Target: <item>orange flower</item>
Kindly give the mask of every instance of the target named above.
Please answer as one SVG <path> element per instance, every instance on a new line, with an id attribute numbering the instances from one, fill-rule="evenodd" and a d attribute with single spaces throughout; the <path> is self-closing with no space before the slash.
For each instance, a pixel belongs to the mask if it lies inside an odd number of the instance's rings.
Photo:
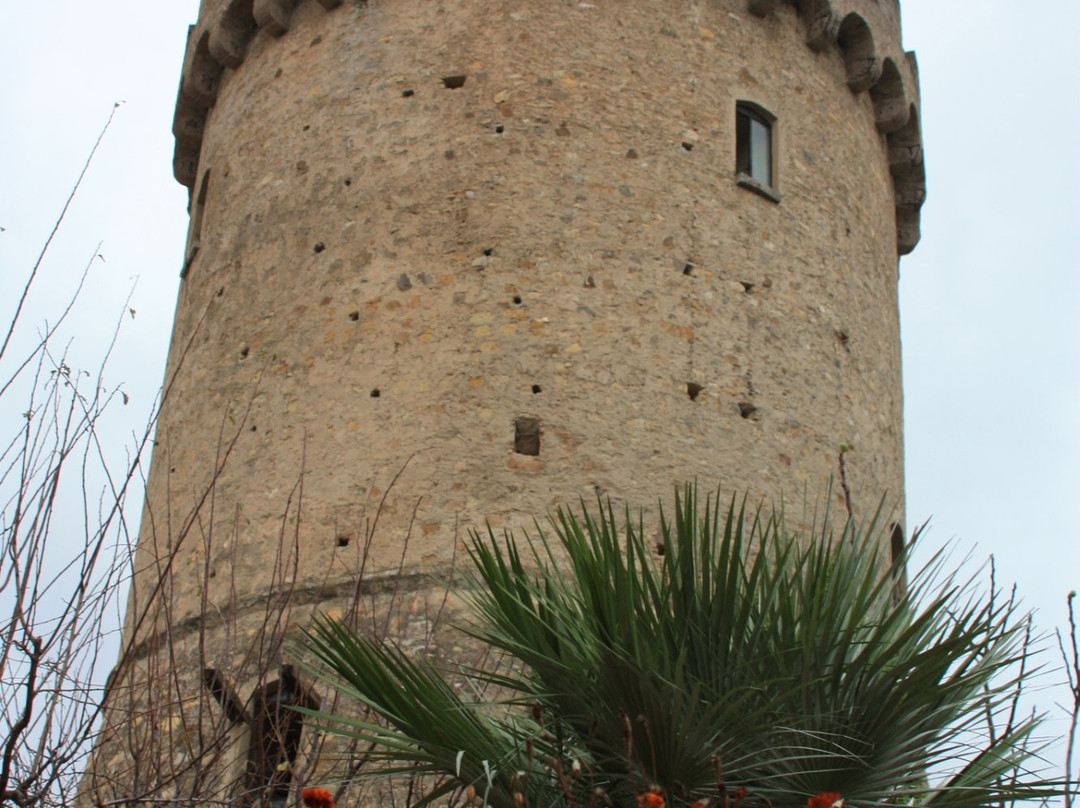
<path id="1" fill-rule="evenodd" d="M 808 799 L 807 804 L 807 808 L 843 808 L 844 799 L 838 792 L 824 792 Z"/>
<path id="2" fill-rule="evenodd" d="M 335 808 L 335 802 L 332 794 L 329 790 L 321 788 L 306 788 L 301 791 L 301 801 L 306 808 Z"/>
<path id="3" fill-rule="evenodd" d="M 661 792 L 657 791 L 651 791 L 636 795 L 639 808 L 664 808 L 665 804 L 665 800 Z"/>

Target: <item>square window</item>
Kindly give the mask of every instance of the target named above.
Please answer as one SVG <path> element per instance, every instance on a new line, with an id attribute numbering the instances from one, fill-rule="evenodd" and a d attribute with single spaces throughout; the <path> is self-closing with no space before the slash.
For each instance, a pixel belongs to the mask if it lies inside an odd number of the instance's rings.
<path id="1" fill-rule="evenodd" d="M 736 109 L 736 174 L 739 184 L 756 191 L 774 201 L 780 201 L 775 189 L 774 156 L 774 133 L 775 117 L 760 107 L 749 102 L 738 102 Z"/>

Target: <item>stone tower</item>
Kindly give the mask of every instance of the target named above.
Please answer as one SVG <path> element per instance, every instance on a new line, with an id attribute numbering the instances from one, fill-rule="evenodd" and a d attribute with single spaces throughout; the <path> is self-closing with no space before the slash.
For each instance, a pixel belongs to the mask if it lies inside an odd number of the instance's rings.
<path id="1" fill-rule="evenodd" d="M 915 247 L 924 186 L 915 59 L 901 47 L 899 0 L 205 0 L 189 35 L 176 115 L 176 179 L 191 189 L 191 222 L 125 638 L 125 659 L 113 680 L 112 720 L 133 738 L 160 733 L 158 756 L 195 736 L 191 707 L 208 692 L 203 721 L 255 709 L 270 688 L 296 684 L 282 664 L 280 639 L 316 608 L 371 613 L 397 597 L 396 628 L 406 640 L 424 636 L 441 593 L 426 575 L 445 577 L 468 528 L 526 526 L 557 504 L 600 495 L 647 509 L 686 479 L 766 499 L 819 497 L 838 470 L 838 446 L 849 442 L 845 474 L 857 516 L 871 512 L 881 497 L 902 508 L 902 406 L 897 291 L 898 257 Z M 167 669 L 174 684 L 155 710 L 139 707 Z M 128 752 L 105 755 L 115 771 L 142 746 L 129 740 Z M 119 774 L 102 788 L 131 789 Z"/>

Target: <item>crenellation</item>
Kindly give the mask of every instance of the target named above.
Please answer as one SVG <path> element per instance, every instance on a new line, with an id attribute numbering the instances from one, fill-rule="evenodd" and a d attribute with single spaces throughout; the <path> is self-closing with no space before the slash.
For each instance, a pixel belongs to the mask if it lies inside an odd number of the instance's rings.
<path id="1" fill-rule="evenodd" d="M 843 54 L 848 76 L 847 83 L 852 92 L 857 94 L 869 90 L 881 77 L 883 68 L 881 59 L 877 52 L 872 32 L 866 22 L 859 14 L 852 12 L 843 18 L 839 27 L 836 40 Z"/>
<path id="2" fill-rule="evenodd" d="M 907 97 L 904 84 L 894 61 L 890 57 L 882 61 L 882 77 L 869 91 L 875 107 L 876 126 L 881 133 L 887 134 L 897 131 L 908 122 L 911 112 L 911 103 Z"/>
<path id="3" fill-rule="evenodd" d="M 177 108 L 178 117 L 183 114 L 184 120 L 174 122 L 174 133 L 179 132 L 174 172 L 179 182 L 191 188 L 196 180 L 191 165 L 201 146 L 200 129 L 189 114 L 192 104 L 210 107 L 214 103 L 222 68 L 237 69 L 243 62 L 248 45 L 258 30 L 263 29 L 273 36 L 282 36 L 288 31 L 292 16 L 303 0 L 207 0 L 200 15 L 198 39 L 190 39 Z M 908 86 L 917 86 L 917 74 L 910 69 L 908 55 L 899 52 L 882 55 L 878 51 L 871 26 L 857 8 L 876 13 L 877 17 L 895 17 L 895 11 L 861 0 L 787 0 L 794 5 L 805 27 L 806 45 L 816 52 L 823 52 L 832 47 L 840 49 L 848 75 L 848 87 L 855 93 L 870 91 L 876 109 L 879 131 L 886 135 L 904 125 L 908 118 Z M 777 0 L 746 0 L 746 8 L 754 16 L 763 18 L 777 13 Z M 340 8 L 343 0 L 317 0 L 326 13 Z M 905 65 L 904 75 L 896 66 Z"/>
<path id="4" fill-rule="evenodd" d="M 209 17 L 201 14 L 201 21 L 209 32 L 209 52 L 223 68 L 238 69 L 243 62 L 249 42 L 256 32 L 258 27 L 252 11 L 252 0 L 226 0 L 218 9 L 216 14 L 212 13 Z"/>
<path id="5" fill-rule="evenodd" d="M 807 27 L 806 44 L 814 51 L 821 52 L 837 43 L 841 25 L 841 18 L 832 8 L 828 0 L 802 0 L 799 6 Z"/>
<path id="6" fill-rule="evenodd" d="M 904 126 L 887 136 L 890 171 L 894 177 L 909 178 L 917 182 L 922 182 L 923 164 L 923 151 L 919 129 L 917 109 L 912 105 L 909 114 L 909 120 Z"/>
<path id="7" fill-rule="evenodd" d="M 291 17 L 300 0 L 254 0 L 253 15 L 256 25 L 274 36 L 280 36 L 288 30 Z"/>
<path id="8" fill-rule="evenodd" d="M 215 102 L 224 73 L 224 67 L 212 55 L 210 49 L 211 33 L 203 31 L 192 49 L 190 46 L 182 75 L 179 94 L 181 98 L 204 110 L 209 109 Z"/>

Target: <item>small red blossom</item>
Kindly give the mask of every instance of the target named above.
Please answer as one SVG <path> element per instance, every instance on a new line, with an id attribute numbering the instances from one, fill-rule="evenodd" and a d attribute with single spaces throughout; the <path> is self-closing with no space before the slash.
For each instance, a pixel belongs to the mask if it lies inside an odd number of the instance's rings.
<path id="1" fill-rule="evenodd" d="M 838 792 L 822 792 L 808 799 L 807 804 L 807 808 L 843 808 L 844 799 Z"/>
<path id="2" fill-rule="evenodd" d="M 665 804 L 665 800 L 662 793 L 658 791 L 651 791 L 636 795 L 639 808 L 664 808 Z"/>
<path id="3" fill-rule="evenodd" d="M 335 808 L 335 802 L 332 794 L 329 790 L 321 788 L 304 788 L 301 792 L 301 801 L 306 808 Z"/>

